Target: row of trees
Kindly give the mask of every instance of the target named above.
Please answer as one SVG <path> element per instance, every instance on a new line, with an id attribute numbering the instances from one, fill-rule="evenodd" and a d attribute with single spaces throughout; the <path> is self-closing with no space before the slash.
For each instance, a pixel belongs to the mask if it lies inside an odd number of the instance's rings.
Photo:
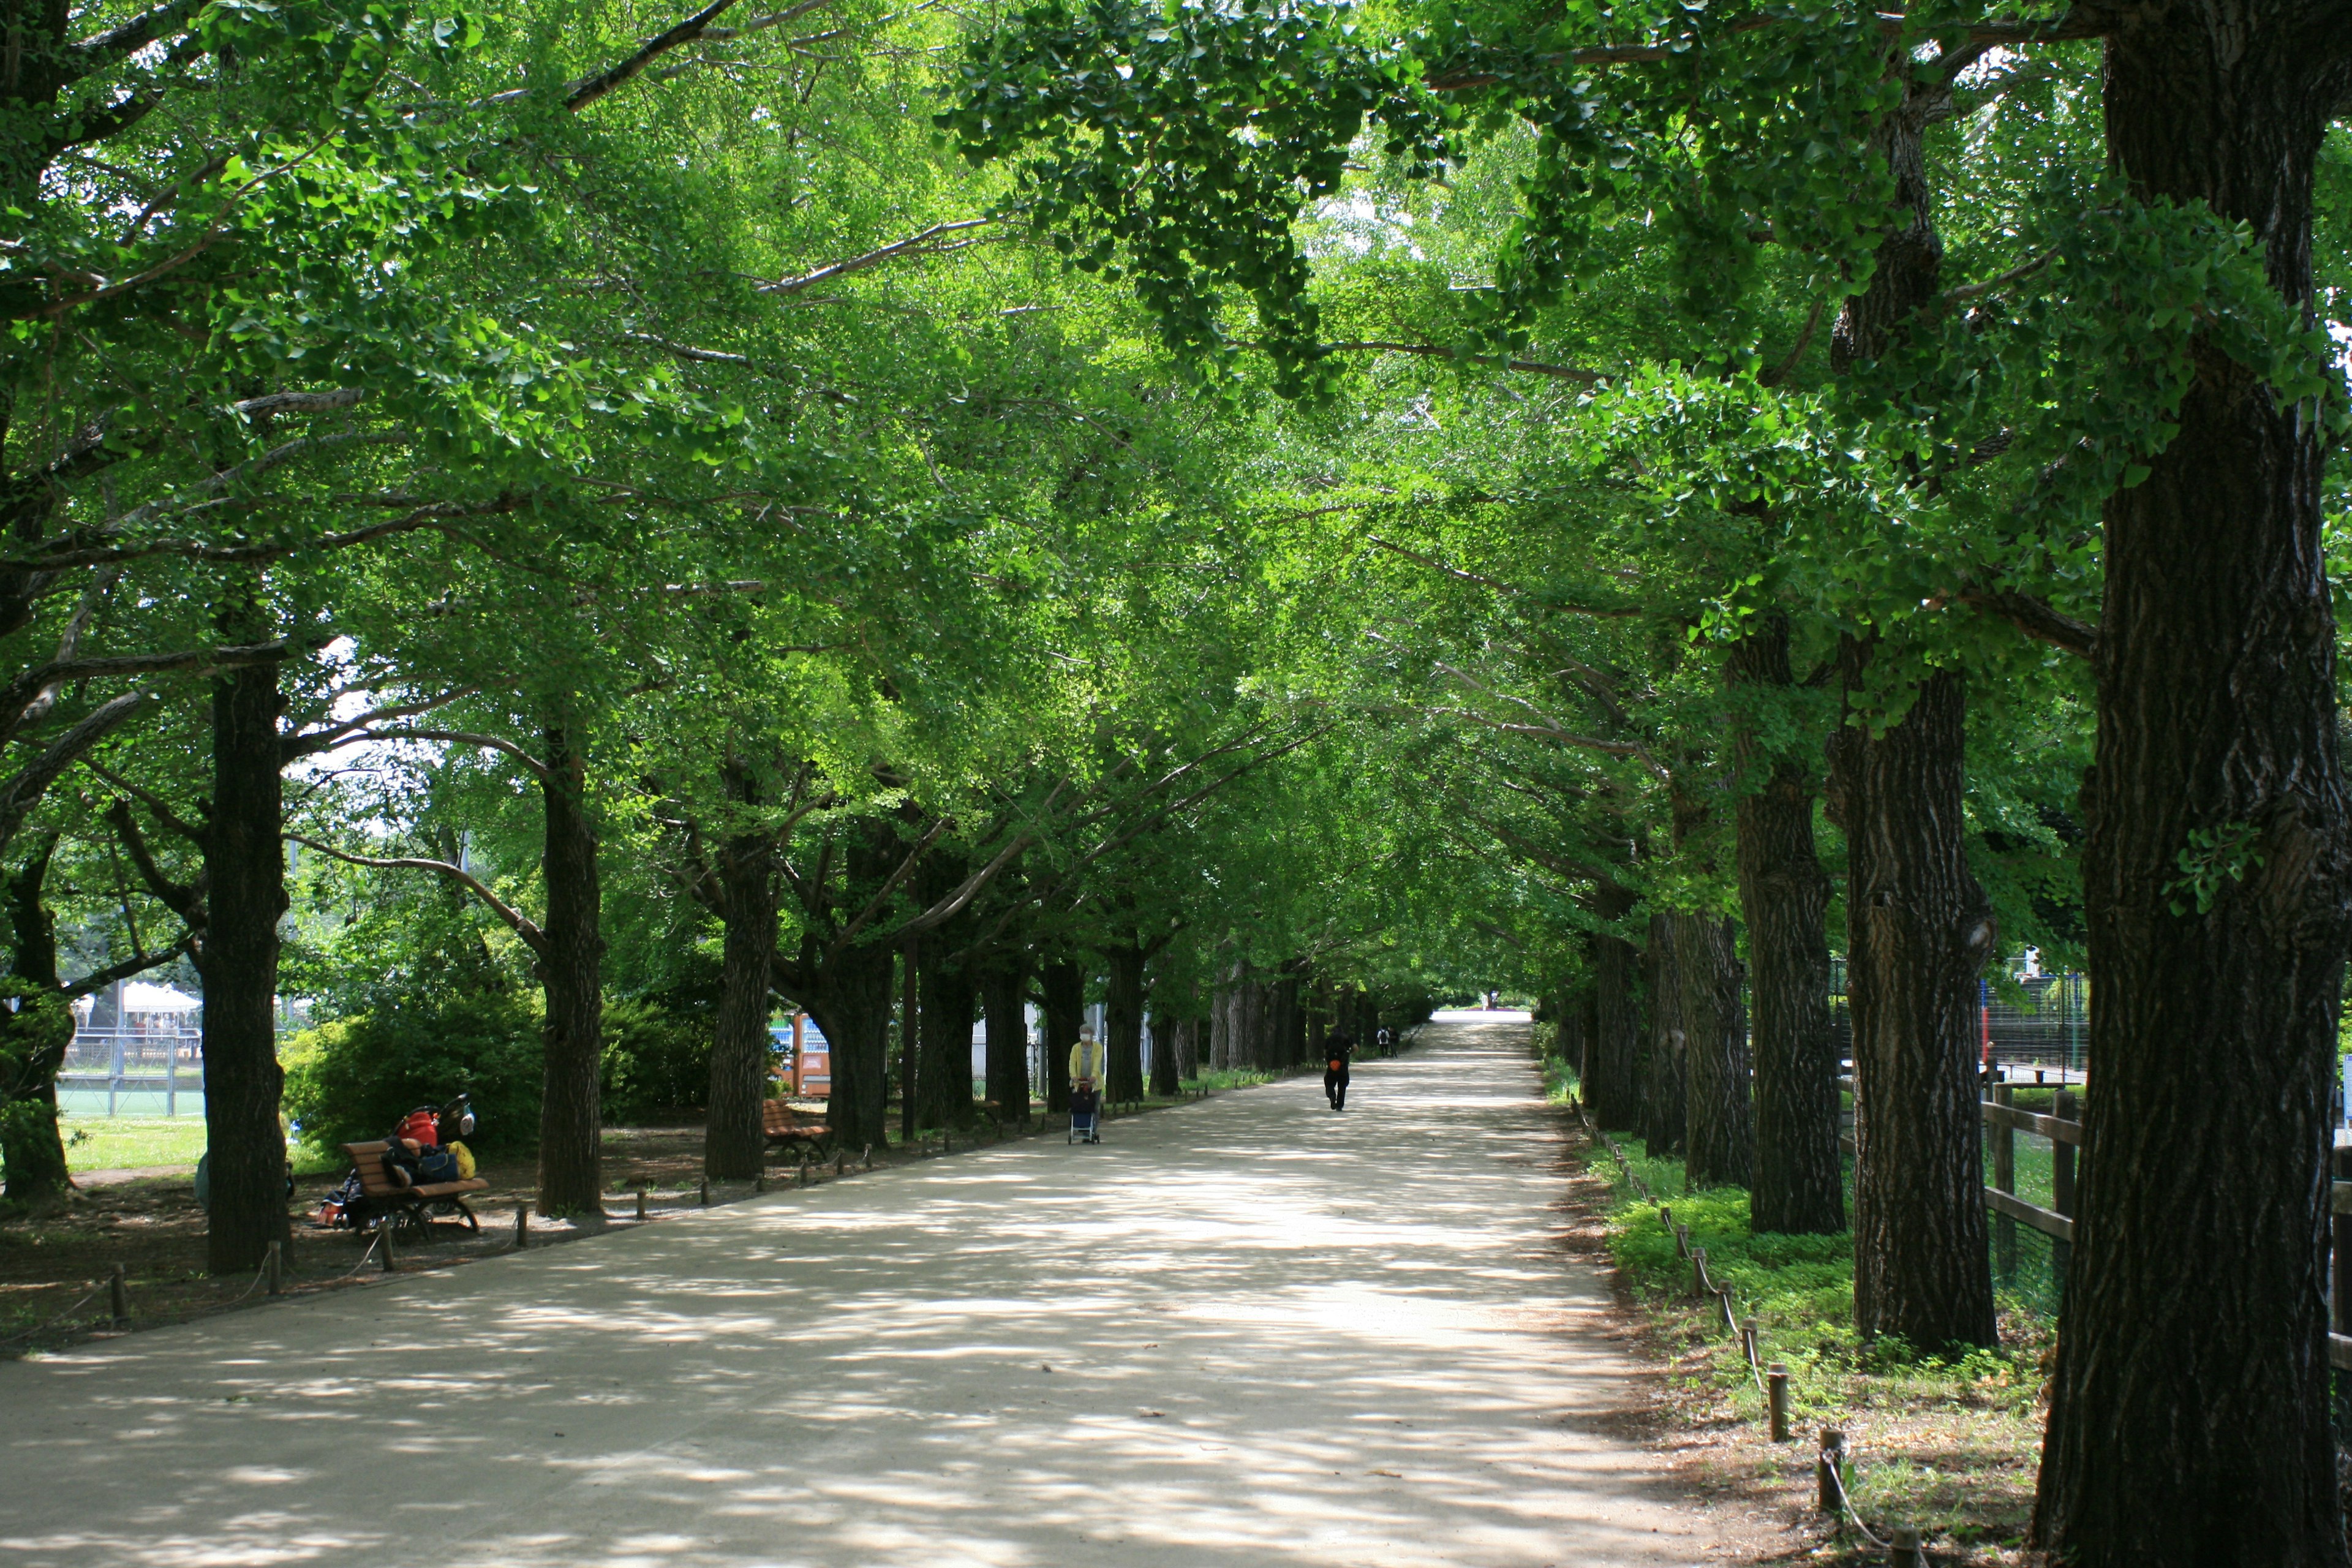
<path id="1" fill-rule="evenodd" d="M 1122 1073 L 1147 1006 L 1263 1063 L 1303 1037 L 1277 1016 L 1292 984 L 1397 997 L 1474 974 L 1565 999 L 1604 1112 L 1750 1189 L 1759 1226 L 1844 1226 L 1825 997 L 1831 946 L 1846 952 L 1857 1085 L 1857 1311 L 1865 1331 L 1932 1345 L 1990 1340 L 1968 1000 L 1998 944 L 2081 956 L 2094 976 L 2092 1140 L 2036 1529 L 2080 1562 L 2339 1563 L 2317 1247 L 2347 875 L 2327 574 L 2347 398 L 2319 313 L 2352 277 L 2343 109 L 2352 44 L 2310 0 L 2006 13 L 1720 7 L 1035 7 L 998 26 L 845 0 L 651 13 L 167 3 L 27 20 L 5 71 L 5 426 L 0 818 L 20 1005 L 0 1026 L 8 1183 L 55 1183 L 54 1067 L 75 990 L 184 954 L 204 984 L 215 1267 L 248 1269 L 283 1228 L 273 998 L 296 989 L 351 1016 L 436 989 L 542 993 L 541 1205 L 593 1210 L 607 995 L 708 998 L 713 1173 L 754 1162 L 767 1016 L 780 996 L 815 1013 L 836 1047 L 835 1124 L 855 1142 L 887 1131 L 887 1026 L 913 976 L 921 1030 L 899 1114 L 944 1121 L 1024 1098 L 1013 1058 L 971 1087 L 962 1031 L 1036 987 L 1057 1040 L 1099 976 Z"/>
<path id="2" fill-rule="evenodd" d="M 1984 962 L 2000 942 L 2081 954 L 2094 979 L 2089 1170 L 2064 1313 L 2035 1536 L 2069 1563 L 2340 1563 L 2322 1279 L 2328 1089 L 2348 903 L 2327 521 L 2343 514 L 2344 367 L 2320 319 L 2348 284 L 2345 135 L 2352 37 L 2303 0 L 2044 8 L 1522 7 L 1505 2 L 1384 11 L 1039 5 L 967 56 L 947 124 L 975 160 L 1016 169 L 1020 198 L 1079 265 L 1129 275 L 1169 345 L 1213 386 L 1245 384 L 1262 354 L 1279 390 L 1348 413 L 1344 436 L 1306 416 L 1282 452 L 1296 527 L 1328 530 L 1319 558 L 1411 578 L 1361 679 L 1410 722 L 1450 730 L 1429 765 L 1459 827 L 1528 875 L 1505 949 L 1564 997 L 1606 1119 L 1684 1147 L 1696 1179 L 1748 1181 L 1759 1226 L 1831 1231 L 1843 1224 L 1825 993 L 1832 933 L 1847 956 L 1856 1083 L 1856 1309 L 1864 1331 L 1931 1345 L 1990 1342 L 1969 1020 Z"/>
<path id="3" fill-rule="evenodd" d="M 18 229 L 6 241 L 9 542 L 0 573 L 19 769 L 0 785 L 0 853 L 11 870 L 14 1009 L 0 1026 L 0 1149 L 11 1198 L 37 1201 L 65 1183 L 54 1088 L 76 996 L 143 968 L 188 963 L 203 988 L 213 1268 L 243 1272 L 285 1237 L 278 999 L 299 994 L 341 1017 L 540 992 L 539 1205 L 551 1214 L 596 1211 L 607 996 L 695 995 L 709 1016 L 710 1174 L 756 1173 L 772 1007 L 806 1006 L 834 1042 L 835 1129 L 853 1144 L 886 1139 L 887 1028 L 905 990 L 926 1022 L 898 1086 L 906 1124 L 960 1124 L 976 1113 L 964 1043 L 975 1008 L 1004 1021 L 1036 987 L 1059 1068 L 1091 974 L 1108 988 L 1115 1095 L 1138 1098 L 1146 1005 L 1231 1061 L 1269 1066 L 1303 1047 L 1303 1026 L 1235 1045 L 1209 1023 L 1224 994 L 1269 984 L 1319 1018 L 1425 984 L 1424 964 L 1332 899 L 1377 851 L 1327 792 L 1339 723 L 1323 694 L 1281 679 L 1286 629 L 1256 623 L 1261 550 L 1221 521 L 1234 416 L 1189 396 L 1118 294 L 1071 276 L 984 209 L 995 187 L 944 164 L 908 107 L 961 23 L 837 0 L 658 19 L 515 10 L 494 17 L 331 4 L 262 12 L 182 2 L 142 12 L 58 14 L 25 35 L 5 131 Z M 1007 1046 L 980 1092 L 1026 1108 L 1025 1055 Z"/>

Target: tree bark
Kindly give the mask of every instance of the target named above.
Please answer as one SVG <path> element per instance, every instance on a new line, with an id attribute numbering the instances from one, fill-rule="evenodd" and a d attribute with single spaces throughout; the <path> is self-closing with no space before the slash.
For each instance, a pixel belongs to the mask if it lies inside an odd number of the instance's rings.
<path id="1" fill-rule="evenodd" d="M 63 1196 L 72 1184 L 58 1123 L 56 1078 L 75 1033 L 75 1019 L 58 978 L 54 920 L 46 901 L 46 880 L 58 839 L 55 831 L 38 834 L 25 862 L 8 876 L 6 893 L 11 923 L 12 977 L 17 984 L 15 1010 L 0 1014 L 0 1058 L 15 1068 L 5 1105 L 0 1105 L 0 1166 L 5 1166 L 6 1198 L 16 1204 L 44 1204 Z"/>
<path id="2" fill-rule="evenodd" d="M 272 664 L 242 668 L 215 679 L 213 693 L 213 796 L 204 832 L 205 927 L 194 958 L 205 985 L 202 1027 L 209 1187 L 207 1266 L 214 1274 L 251 1274 L 258 1268 L 270 1243 L 291 1244 L 285 1186 L 286 1144 L 278 1112 L 283 1079 L 276 1051 L 274 1003 L 279 954 L 278 921 L 285 910 L 278 669 Z"/>
<path id="3" fill-rule="evenodd" d="M 1688 1186 L 1748 1185 L 1753 1175 L 1754 1140 L 1749 1065 L 1735 923 L 1727 918 L 1678 913 L 1674 919 L 1682 1020 L 1685 1037 L 1686 1115 L 1685 1179 Z"/>
<path id="4" fill-rule="evenodd" d="M 1638 1121 L 1639 1102 L 1633 1068 L 1641 1040 L 1641 1016 L 1636 989 L 1640 956 L 1632 943 L 1614 936 L 1596 935 L 1591 940 L 1597 994 L 1595 1037 L 1591 1050 L 1596 1065 L 1588 1080 L 1588 1101 L 1596 1119 L 1605 1127 L 1631 1131 Z"/>
<path id="5" fill-rule="evenodd" d="M 977 1116 L 972 1093 L 971 1047 L 977 986 L 970 971 L 934 961 L 922 965 L 919 1043 L 921 1057 L 918 1076 L 919 1126 L 956 1129 L 970 1125 Z"/>
<path id="6" fill-rule="evenodd" d="M 1108 970 L 1105 1016 L 1106 1047 L 1106 1100 L 1113 1104 L 1139 1102 L 1143 1097 L 1141 1033 L 1144 1013 L 1144 975 L 1147 958 L 1141 949 L 1130 944 L 1103 949 Z"/>
<path id="7" fill-rule="evenodd" d="M 1041 971 L 1048 1112 L 1058 1114 L 1068 1111 L 1071 1083 L 1068 1067 L 1069 1053 L 1076 1044 L 1083 1026 L 1085 975 L 1081 966 L 1075 959 L 1060 958 L 1046 963 Z"/>
<path id="8" fill-rule="evenodd" d="M 1030 1094 L 1025 1005 L 1027 976 L 1023 963 L 1015 960 L 995 963 L 983 973 L 982 987 L 985 1029 L 985 1098 L 995 1103 L 999 1121 L 1025 1123 L 1029 1118 Z"/>
<path id="9" fill-rule="evenodd" d="M 1685 1149 L 1688 1111 L 1685 1096 L 1686 1034 L 1683 1016 L 1682 985 L 1676 953 L 1676 921 L 1670 915 L 1654 912 L 1650 921 L 1650 940 L 1643 960 L 1647 1011 L 1640 1130 L 1647 1152 L 1654 1157 L 1670 1155 Z"/>
<path id="10" fill-rule="evenodd" d="M 1150 1093 L 1163 1099 L 1172 1099 L 1181 1092 L 1180 1056 L 1189 1048 L 1182 1043 L 1189 1031 L 1189 1019 L 1168 1013 L 1170 988 L 1164 973 L 1157 992 L 1152 1032 L 1153 1043 L 1150 1085 Z"/>
<path id="11" fill-rule="evenodd" d="M 878 943 L 850 946 L 819 963 L 814 937 L 804 936 L 801 971 L 804 978 L 793 998 L 815 1018 L 827 1041 L 831 1076 L 826 1118 L 837 1145 L 847 1150 L 887 1147 L 887 1048 L 893 1007 L 894 949 Z"/>
<path id="12" fill-rule="evenodd" d="M 705 1146 L 706 1176 L 719 1181 L 752 1180 L 764 1173 L 766 1142 L 763 1115 L 769 1080 L 771 994 L 776 944 L 778 900 L 772 835 L 754 833 L 732 836 L 724 842 L 715 868 L 723 927 L 720 987 L 716 1016 Z M 757 804 L 757 784 L 749 772 L 730 763 L 722 770 L 722 784 L 730 798 L 742 805 Z"/>
<path id="13" fill-rule="evenodd" d="M 1812 777 L 1794 759 L 1765 755 L 1753 716 L 1743 712 L 1736 736 L 1745 787 L 1736 809 L 1737 859 L 1741 906 L 1748 931 L 1755 1076 L 1756 1153 L 1750 1224 L 1754 1232 L 1833 1234 L 1846 1227 L 1839 1130 L 1838 1057 L 1828 1004 L 1830 971 L 1826 921 L 1831 888 L 1814 847 Z M 1787 618 L 1774 615 L 1732 647 L 1727 674 L 1732 687 L 1786 690 L 1792 686 Z"/>
<path id="14" fill-rule="evenodd" d="M 602 1215 L 600 1075 L 602 1043 L 601 961 L 605 944 L 601 933 L 601 887 L 597 837 L 586 797 L 586 757 L 577 731 L 560 721 L 549 722 L 543 733 L 544 845 L 541 868 L 546 889 L 544 940 L 537 955 L 545 997 L 543 1037 L 544 1080 L 539 1159 L 538 1210 L 548 1216 Z M 218 925 L 218 890 L 215 883 L 214 925 Z M 211 1011 L 211 989 L 207 979 L 207 1021 Z"/>
<path id="15" fill-rule="evenodd" d="M 2200 342 L 2174 439 L 2141 483 L 2105 502 L 2104 605 L 2095 661 L 2098 724 L 2084 877 L 2094 996 L 2084 1171 L 2033 1533 L 2055 1556 L 2085 1568 L 2340 1568 L 2347 1561 L 2331 1430 L 2323 1254 L 2329 1218 L 2329 1089 L 2347 913 L 2347 805 L 2333 668 L 2334 626 L 2321 545 L 2324 431 L 2306 405 L 2283 403 L 2254 374 Z M 2142 200 L 2206 201 L 2221 217 L 2250 223 L 2273 286 L 2310 321 L 2313 169 L 2327 122 L 2352 93 L 2352 36 L 2338 8 L 2298 0 L 2184 0 L 2107 42 L 2105 100 L 2108 153 Z"/>
<path id="16" fill-rule="evenodd" d="M 1906 716 L 1874 739 L 1860 726 L 1843 729 L 1837 740 L 1837 802 L 1849 843 L 1849 982 L 1855 1088 L 1856 1326 L 1865 1337 L 1897 1336 L 1922 1351 L 1995 1343 L 1996 1327 L 1984 1204 L 1976 1021 L 1977 978 L 1995 940 L 1990 905 L 1968 868 L 1964 847 L 1965 700 L 1962 677 L 1944 670 L 1923 682 Z M 1857 686 L 1867 649 L 1849 642 L 1846 663 L 1850 692 Z"/>

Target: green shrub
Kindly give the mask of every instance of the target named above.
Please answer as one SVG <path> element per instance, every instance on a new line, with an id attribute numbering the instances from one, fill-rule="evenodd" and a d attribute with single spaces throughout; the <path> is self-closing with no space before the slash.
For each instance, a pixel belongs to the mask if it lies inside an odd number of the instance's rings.
<path id="1" fill-rule="evenodd" d="M 614 1121 L 633 1121 L 664 1111 L 703 1108 L 709 1096 L 712 1037 L 709 1019 L 669 1011 L 652 999 L 608 999 L 604 1007 L 601 1098 L 605 1119 Z"/>
<path id="2" fill-rule="evenodd" d="M 287 1045 L 285 1107 L 307 1145 L 326 1151 L 344 1142 L 381 1138 L 410 1110 L 470 1092 L 479 1124 L 468 1145 L 478 1151 L 530 1147 L 537 1140 L 542 1078 L 540 1001 L 535 992 L 478 993 L 460 1003 L 389 1003 L 301 1031 Z"/>

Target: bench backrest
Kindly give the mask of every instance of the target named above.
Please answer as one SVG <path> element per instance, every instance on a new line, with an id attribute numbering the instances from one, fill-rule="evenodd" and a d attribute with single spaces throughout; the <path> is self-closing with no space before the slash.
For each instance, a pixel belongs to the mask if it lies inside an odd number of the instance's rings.
<path id="1" fill-rule="evenodd" d="M 348 1143 L 343 1148 L 361 1176 L 363 1192 L 370 1196 L 383 1196 L 400 1191 L 386 1177 L 383 1158 L 388 1147 L 387 1141 L 378 1140 L 373 1142 Z"/>

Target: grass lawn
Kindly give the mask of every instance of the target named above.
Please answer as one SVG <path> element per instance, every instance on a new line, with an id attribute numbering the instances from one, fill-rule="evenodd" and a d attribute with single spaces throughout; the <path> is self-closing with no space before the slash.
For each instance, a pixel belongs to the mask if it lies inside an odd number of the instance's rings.
<path id="1" fill-rule="evenodd" d="M 172 1118 L 68 1116 L 61 1121 L 69 1169 L 76 1173 L 128 1168 L 174 1165 L 192 1169 L 206 1147 L 206 1126 L 201 1115 Z"/>
<path id="2" fill-rule="evenodd" d="M 76 1173 L 173 1165 L 192 1171 L 207 1146 L 206 1125 L 201 1115 L 174 1118 L 66 1116 L 61 1121 L 69 1170 Z M 297 1175 L 322 1173 L 345 1164 L 339 1150 L 329 1156 L 300 1146 L 290 1152 Z"/>
<path id="3" fill-rule="evenodd" d="M 1922 1356 L 1897 1343 L 1863 1344 L 1853 1328 L 1853 1237 L 1754 1235 L 1748 1226 L 1748 1194 L 1736 1188 L 1685 1192 L 1680 1161 L 1647 1159 L 1639 1140 L 1619 1139 L 1621 1147 L 1708 1255 L 1711 1278 L 1732 1284 L 1740 1314 L 1758 1319 L 1765 1360 L 1785 1363 L 1790 1372 L 1792 1427 L 1803 1436 L 1834 1425 L 1854 1438 L 1853 1501 L 1875 1525 L 1919 1525 L 1938 1548 L 1938 1562 L 1990 1564 L 2011 1561 L 2030 1512 L 2039 1440 L 2042 1356 L 2051 1344 L 2052 1323 L 2014 1296 L 2003 1298 L 2002 1346 L 1951 1357 Z M 1719 1315 L 1689 1297 L 1690 1267 L 1659 1217 L 1597 1147 L 1589 1170 L 1612 1184 L 1605 1220 L 1607 1247 L 1668 1364 L 1670 1420 L 1706 1434 L 1716 1477 L 1803 1516 L 1810 1489 L 1810 1453 L 1801 1442 L 1779 1450 L 1761 1438 L 1765 1402 Z M 1851 1539 L 1819 1542 L 1823 1560 L 1847 1562 Z"/>

